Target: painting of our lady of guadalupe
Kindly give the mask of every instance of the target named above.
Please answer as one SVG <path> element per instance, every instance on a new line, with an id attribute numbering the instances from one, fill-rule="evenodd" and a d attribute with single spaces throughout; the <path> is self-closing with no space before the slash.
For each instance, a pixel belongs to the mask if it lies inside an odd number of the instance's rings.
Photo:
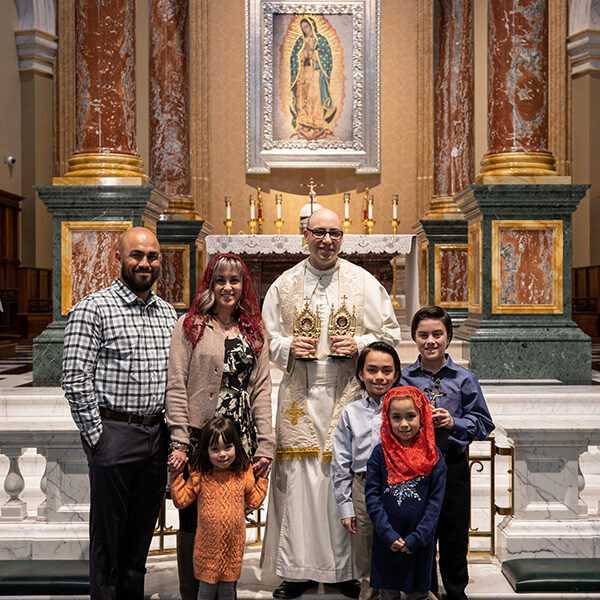
<path id="1" fill-rule="evenodd" d="M 344 86 L 345 80 L 343 47 L 333 25 L 322 15 L 301 14 L 293 15 L 284 36 L 280 49 L 279 95 L 281 102 L 281 106 L 290 139 L 318 140 L 336 136 L 336 127 L 344 109 Z"/>

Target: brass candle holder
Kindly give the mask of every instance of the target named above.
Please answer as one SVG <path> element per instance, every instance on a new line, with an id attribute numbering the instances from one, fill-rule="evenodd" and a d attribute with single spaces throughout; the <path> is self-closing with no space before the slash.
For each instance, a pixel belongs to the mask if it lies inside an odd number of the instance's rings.
<path id="1" fill-rule="evenodd" d="M 258 222 L 256 218 L 256 204 L 253 195 L 249 195 L 250 214 L 250 218 L 248 222 L 250 229 L 250 235 L 255 235 Z"/>
<path id="2" fill-rule="evenodd" d="M 226 227 L 226 231 L 227 235 L 231 235 L 231 230 L 233 223 L 231 216 L 231 196 L 225 196 L 226 219 L 223 222 Z"/>
<path id="3" fill-rule="evenodd" d="M 281 217 L 282 194 L 275 194 L 276 214 L 276 219 L 274 222 L 276 229 L 277 235 L 282 235 L 282 229 L 284 222 Z"/>
<path id="4" fill-rule="evenodd" d="M 372 194 L 367 201 L 367 217 L 365 223 L 366 233 L 370 235 L 373 233 L 373 229 L 375 224 L 375 220 L 373 218 L 373 212 L 374 198 Z"/>
<path id="5" fill-rule="evenodd" d="M 364 229 L 364 233 L 368 233 L 368 209 L 369 187 L 366 187 L 364 192 L 363 199 L 363 211 L 362 209 L 363 215 L 362 222 Z"/>
<path id="6" fill-rule="evenodd" d="M 349 219 L 350 199 L 350 193 L 344 193 L 344 218 L 342 223 L 344 234 L 348 234 L 350 229 L 351 224 L 351 220 Z"/>

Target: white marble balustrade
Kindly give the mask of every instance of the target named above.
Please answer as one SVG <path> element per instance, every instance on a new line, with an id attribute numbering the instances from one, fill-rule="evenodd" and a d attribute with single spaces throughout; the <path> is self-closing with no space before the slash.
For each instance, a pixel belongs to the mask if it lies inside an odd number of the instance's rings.
<path id="1" fill-rule="evenodd" d="M 580 460 L 590 447 L 600 445 L 600 388 L 592 386 L 558 386 L 488 386 L 484 391 L 499 433 L 505 436 L 514 447 L 515 464 L 514 483 L 514 515 L 505 518 L 498 527 L 496 553 L 500 560 L 518 557 L 600 557 L 600 519 L 595 510 L 591 510 L 580 496 L 585 484 L 581 469 Z"/>
<path id="2" fill-rule="evenodd" d="M 600 519 L 598 515 L 598 500 L 593 491 L 600 489 L 600 454 L 596 448 L 600 443 L 600 386 L 502 386 L 486 385 L 484 392 L 497 427 L 496 436 L 499 445 L 513 444 L 515 449 L 515 514 L 499 523 L 496 534 L 496 553 L 501 560 L 518 556 L 567 556 L 600 557 Z M 86 556 L 88 544 L 89 489 L 86 462 L 78 434 L 62 391 L 55 388 L 0 388 L 0 484 L 0 558 L 82 558 Z M 488 480 L 473 474 L 474 507 L 486 505 Z M 497 478 L 497 490 L 507 487 L 508 479 L 500 472 Z M 593 484 L 591 489 L 583 479 L 582 470 Z M 503 494 L 499 504 L 507 505 L 507 495 Z M 275 376 L 274 397 L 275 401 L 278 381 Z"/>
<path id="3" fill-rule="evenodd" d="M 2 486 L 9 499 L 0 506 L 0 558 L 52 558 L 59 554 L 61 558 L 85 558 L 88 546 L 89 488 L 86 459 L 81 446 L 79 433 L 72 420 L 66 399 L 59 388 L 19 388 L 0 391 L 0 451 L 9 461 L 9 469 Z M 27 448 L 34 448 L 45 460 L 45 469 L 39 484 L 42 498 L 33 517 L 24 499 L 25 481 L 20 469 L 20 459 Z"/>

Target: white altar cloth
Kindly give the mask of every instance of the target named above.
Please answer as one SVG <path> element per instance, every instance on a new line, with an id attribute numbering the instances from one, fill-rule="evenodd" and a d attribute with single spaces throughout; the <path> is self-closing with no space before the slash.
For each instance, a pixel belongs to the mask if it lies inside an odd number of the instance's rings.
<path id="1" fill-rule="evenodd" d="M 405 279 L 406 283 L 405 296 L 407 324 L 410 323 L 413 315 L 419 307 L 419 286 L 417 252 L 417 240 L 416 235 L 382 234 L 346 234 L 343 239 L 341 253 L 352 259 L 351 255 L 355 254 L 378 253 L 387 253 L 396 256 L 405 255 Z M 230 252 L 237 254 L 263 254 L 267 255 L 280 254 L 308 253 L 302 242 L 302 235 L 208 235 L 205 241 L 207 254 L 209 258 L 219 253 Z"/>

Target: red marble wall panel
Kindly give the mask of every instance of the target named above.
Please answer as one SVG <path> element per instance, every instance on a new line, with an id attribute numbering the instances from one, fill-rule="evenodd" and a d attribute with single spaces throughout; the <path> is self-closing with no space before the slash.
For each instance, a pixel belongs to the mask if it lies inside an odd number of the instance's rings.
<path id="1" fill-rule="evenodd" d="M 191 178 L 188 129 L 188 84 L 186 50 L 186 29 L 188 16 L 188 0 L 152 0 L 150 18 L 150 175 L 154 185 L 171 197 L 190 197 Z"/>
<path id="2" fill-rule="evenodd" d="M 71 304 L 73 305 L 87 295 L 110 285 L 114 279 L 120 272 L 120 266 L 115 257 L 122 231 L 98 231 L 74 230 L 70 232 L 71 238 L 71 256 L 62 258 L 71 260 Z"/>
<path id="3" fill-rule="evenodd" d="M 488 153 L 499 153 L 521 151 L 547 152 L 548 138 L 548 23 L 547 0 L 488 0 Z"/>
<path id="4" fill-rule="evenodd" d="M 468 298 L 468 251 L 465 249 L 440 248 L 439 253 L 440 258 L 439 260 L 440 302 L 445 303 L 467 302 Z"/>
<path id="5" fill-rule="evenodd" d="M 474 181 L 474 129 L 473 40 L 473 7 L 472 0 L 435 0 L 434 67 L 434 197 L 451 197 L 464 189 Z"/>
<path id="6" fill-rule="evenodd" d="M 161 249 L 162 260 L 161 263 L 161 272 L 157 282 L 157 294 L 170 303 L 179 307 L 183 306 L 186 300 L 185 295 L 185 255 L 184 250 L 169 250 Z"/>
<path id="7" fill-rule="evenodd" d="M 552 304 L 554 300 L 554 246 L 553 231 L 549 229 L 530 230 L 504 229 L 500 231 L 500 304 L 517 305 L 537 305 Z"/>
<path id="8" fill-rule="evenodd" d="M 135 0 L 76 0 L 76 81 L 77 153 L 111 152 L 125 154 L 136 154 L 135 71 Z"/>

